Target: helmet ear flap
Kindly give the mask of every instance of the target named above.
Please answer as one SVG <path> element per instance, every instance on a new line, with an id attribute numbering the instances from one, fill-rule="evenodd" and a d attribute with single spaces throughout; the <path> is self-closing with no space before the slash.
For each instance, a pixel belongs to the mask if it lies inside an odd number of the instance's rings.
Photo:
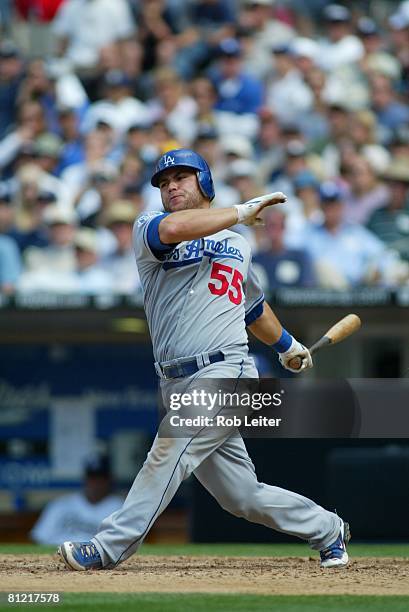
<path id="1" fill-rule="evenodd" d="M 205 197 L 210 199 L 211 202 L 215 196 L 214 186 L 210 171 L 199 171 L 195 174 L 197 174 L 198 183 L 201 191 Z"/>

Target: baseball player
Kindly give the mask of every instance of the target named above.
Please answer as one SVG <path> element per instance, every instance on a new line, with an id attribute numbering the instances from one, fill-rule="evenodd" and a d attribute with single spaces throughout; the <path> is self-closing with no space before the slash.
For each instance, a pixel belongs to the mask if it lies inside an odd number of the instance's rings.
<path id="1" fill-rule="evenodd" d="M 291 370 L 289 363 L 294 356 L 302 359 L 301 371 L 313 366 L 310 352 L 284 329 L 266 302 L 252 268 L 250 247 L 242 236 L 227 229 L 238 223 L 250 225 L 258 222 L 263 208 L 287 200 L 283 193 L 269 194 L 229 208 L 211 209 L 211 202 L 215 196 L 211 173 L 205 160 L 193 151 L 185 149 L 169 150 L 159 160 L 150 183 L 160 189 L 165 212 L 153 212 L 139 216 L 134 227 L 134 249 L 144 293 L 144 304 L 151 335 L 163 401 L 168 408 L 170 395 L 176 389 L 193 394 L 203 380 L 257 378 L 257 371 L 248 351 L 246 327 L 260 340 L 278 352 L 281 365 Z M 206 426 L 189 436 L 167 435 L 172 412 L 169 408 L 145 462 L 137 476 L 122 507 L 103 521 L 97 534 L 89 542 L 64 542 L 57 551 L 68 567 L 74 570 L 111 569 L 131 556 L 139 547 L 156 519 L 166 508 L 183 480 L 193 473 L 224 509 L 237 516 L 301 538 L 320 553 L 322 567 L 338 567 L 348 564 L 346 545 L 350 538 L 349 527 L 341 518 L 302 496 L 284 489 L 259 482 L 243 441 L 235 428 Z"/>

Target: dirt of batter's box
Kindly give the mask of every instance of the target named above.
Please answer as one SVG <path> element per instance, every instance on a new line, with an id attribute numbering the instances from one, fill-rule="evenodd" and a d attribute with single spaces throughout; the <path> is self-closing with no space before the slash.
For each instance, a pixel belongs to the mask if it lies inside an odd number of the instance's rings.
<path id="1" fill-rule="evenodd" d="M 135 556 L 113 570 L 74 572 L 65 568 L 56 556 L 27 554 L 23 555 L 3 555 L 0 564 L 0 591 L 84 592 L 165 592 L 192 593 L 196 592 L 217 593 L 276 594 L 290 595 L 299 594 L 356 594 L 379 595 L 409 595 L 409 559 L 395 558 L 354 558 L 345 569 L 320 569 L 317 558 L 245 557 Z"/>

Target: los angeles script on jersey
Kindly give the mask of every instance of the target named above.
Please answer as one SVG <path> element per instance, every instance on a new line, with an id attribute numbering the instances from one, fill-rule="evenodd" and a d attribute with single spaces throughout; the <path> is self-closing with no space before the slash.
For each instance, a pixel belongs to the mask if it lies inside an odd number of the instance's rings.
<path id="1" fill-rule="evenodd" d="M 176 265 L 182 265 L 197 262 L 201 260 L 203 256 L 208 256 L 210 259 L 218 257 L 233 259 L 243 262 L 244 258 L 241 252 L 238 248 L 231 245 L 229 237 L 222 240 L 215 240 L 211 238 L 205 238 L 190 241 L 175 248 L 167 257 L 163 267 L 167 269 Z"/>

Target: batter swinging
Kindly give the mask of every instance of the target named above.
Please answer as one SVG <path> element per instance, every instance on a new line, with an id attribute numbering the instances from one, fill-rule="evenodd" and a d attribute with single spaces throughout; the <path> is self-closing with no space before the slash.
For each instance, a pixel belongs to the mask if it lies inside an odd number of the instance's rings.
<path id="1" fill-rule="evenodd" d="M 260 213 L 264 207 L 285 202 L 287 198 L 281 193 L 270 194 L 230 208 L 210 209 L 214 189 L 210 170 L 205 160 L 190 149 L 170 150 L 160 158 L 151 181 L 160 190 L 165 213 L 155 212 L 140 216 L 134 226 L 134 250 L 144 293 L 144 302 L 164 404 L 169 408 L 169 396 L 176 389 L 188 393 L 194 391 L 203 379 L 230 379 L 257 378 L 257 369 L 248 354 L 246 325 L 257 338 L 277 351 L 282 365 L 290 371 L 289 361 L 297 355 L 303 362 L 300 371 L 313 366 L 310 352 L 284 329 L 266 302 L 252 268 L 250 249 L 246 239 L 228 229 L 238 223 L 253 225 L 260 220 Z M 171 417 L 170 410 L 164 418 L 145 462 L 134 482 L 122 507 L 104 520 L 94 538 L 88 542 L 65 542 L 57 550 L 67 566 L 72 570 L 110 569 L 130 557 L 139 547 L 156 519 L 168 505 L 182 481 L 192 473 L 223 507 L 235 515 L 299 537 L 320 553 L 322 567 L 337 567 L 347 565 L 346 543 L 350 540 L 349 526 L 338 517 L 305 497 L 278 487 L 259 483 L 242 439 L 234 428 L 205 428 L 205 436 L 193 434 L 189 437 L 163 435 Z"/>

